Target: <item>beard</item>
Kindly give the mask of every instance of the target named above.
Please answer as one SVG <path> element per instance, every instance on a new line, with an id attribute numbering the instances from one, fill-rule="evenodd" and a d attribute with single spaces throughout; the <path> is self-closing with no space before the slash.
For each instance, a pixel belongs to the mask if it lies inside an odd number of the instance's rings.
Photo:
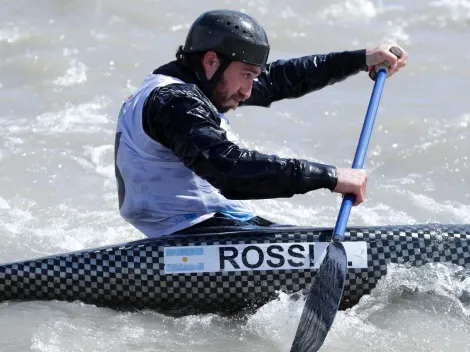
<path id="1" fill-rule="evenodd" d="M 227 113 L 230 109 L 234 109 L 237 107 L 232 100 L 238 94 L 232 94 L 229 92 L 227 83 L 224 77 L 222 76 L 217 84 L 216 88 L 212 92 L 212 97 L 211 101 L 220 113 Z M 244 99 L 239 97 L 238 102 Z"/>

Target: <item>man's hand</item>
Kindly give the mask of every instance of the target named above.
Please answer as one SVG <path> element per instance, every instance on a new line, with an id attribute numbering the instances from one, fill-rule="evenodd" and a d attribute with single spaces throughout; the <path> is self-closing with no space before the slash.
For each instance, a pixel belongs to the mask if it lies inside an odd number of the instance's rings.
<path id="1" fill-rule="evenodd" d="M 369 71 L 374 70 L 376 66 L 386 63 L 389 68 L 388 71 L 388 77 L 389 77 L 396 73 L 402 67 L 406 66 L 406 60 L 408 56 L 405 50 L 396 44 L 392 43 L 384 44 L 374 49 L 366 49 L 366 63 L 368 67 Z M 401 52 L 401 57 L 399 58 L 389 50 L 393 47 L 398 48 Z"/>
<path id="2" fill-rule="evenodd" d="M 353 205 L 356 206 L 363 202 L 365 198 L 367 180 L 368 178 L 365 171 L 362 169 L 347 169 L 337 168 L 337 184 L 333 192 L 338 193 L 344 194 L 351 193 L 355 195 L 355 201 Z"/>

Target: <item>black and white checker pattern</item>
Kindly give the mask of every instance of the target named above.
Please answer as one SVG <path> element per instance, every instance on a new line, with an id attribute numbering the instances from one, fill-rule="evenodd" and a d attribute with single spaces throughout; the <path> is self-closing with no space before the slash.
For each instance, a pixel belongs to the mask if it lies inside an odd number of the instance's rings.
<path id="1" fill-rule="evenodd" d="M 302 228 L 289 227 L 240 232 L 236 234 L 212 234 L 193 236 L 174 236 L 130 242 L 125 244 L 7 264 L 0 266 L 0 301 L 11 300 L 57 300 L 70 301 L 79 300 L 87 303 L 115 308 L 132 309 L 149 308 L 164 312 L 173 312 L 180 314 L 186 312 L 232 312 L 263 304 L 276 297 L 279 291 L 290 293 L 306 289 L 315 275 L 315 270 L 306 269 L 292 270 L 222 272 L 165 275 L 163 258 L 164 246 L 186 246 L 293 242 L 329 241 L 332 229 Z M 344 307 L 355 303 L 374 288 L 381 277 L 387 273 L 387 265 L 391 263 L 406 263 L 417 266 L 432 262 L 447 262 L 470 268 L 470 225 L 415 225 L 411 226 L 350 228 L 345 237 L 345 241 L 366 241 L 368 245 L 368 269 L 349 269 L 342 303 Z"/>

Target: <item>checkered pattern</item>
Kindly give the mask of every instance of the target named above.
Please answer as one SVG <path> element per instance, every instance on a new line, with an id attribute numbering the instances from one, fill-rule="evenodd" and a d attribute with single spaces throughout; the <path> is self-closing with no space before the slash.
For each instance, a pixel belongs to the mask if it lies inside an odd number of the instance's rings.
<path id="1" fill-rule="evenodd" d="M 123 309 L 134 309 L 149 308 L 164 312 L 182 313 L 209 312 L 231 312 L 258 306 L 276 297 L 279 290 L 289 293 L 306 289 L 315 275 L 315 269 L 196 273 L 166 275 L 164 271 L 163 252 L 165 246 L 222 245 L 256 243 L 309 242 L 330 240 L 331 229 L 299 228 L 271 228 L 260 231 L 245 231 L 235 234 L 213 234 L 194 236 L 170 236 L 165 238 L 136 241 L 119 245 L 7 264 L 0 266 L 0 301 L 11 300 L 53 300 L 71 301 L 78 300 L 95 305 Z M 387 265 L 391 263 L 405 263 L 416 266 L 432 262 L 447 262 L 470 268 L 470 225 L 441 226 L 437 225 L 415 225 L 400 227 L 378 227 L 350 228 L 345 237 L 345 241 L 366 241 L 368 245 L 368 269 L 349 269 L 342 303 L 342 307 L 354 304 L 364 295 L 369 293 L 376 285 L 379 279 L 387 273 Z"/>

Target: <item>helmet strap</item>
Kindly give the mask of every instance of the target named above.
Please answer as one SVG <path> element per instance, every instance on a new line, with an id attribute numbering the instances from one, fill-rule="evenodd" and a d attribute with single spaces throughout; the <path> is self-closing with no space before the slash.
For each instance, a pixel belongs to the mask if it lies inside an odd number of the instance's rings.
<path id="1" fill-rule="evenodd" d="M 217 84 L 223 75 L 224 71 L 225 71 L 232 61 L 228 59 L 224 56 L 218 54 L 220 63 L 220 65 L 213 75 L 209 81 L 209 82 L 212 86 L 212 90 L 216 88 Z"/>
<path id="2" fill-rule="evenodd" d="M 195 72 L 200 82 L 201 88 L 205 95 L 210 99 L 212 98 L 212 92 L 216 87 L 224 72 L 232 61 L 223 56 L 219 54 L 218 55 L 220 61 L 220 65 L 214 73 L 210 80 L 207 79 L 205 70 L 201 59 L 198 59 L 197 62 L 194 62 L 195 66 Z"/>

